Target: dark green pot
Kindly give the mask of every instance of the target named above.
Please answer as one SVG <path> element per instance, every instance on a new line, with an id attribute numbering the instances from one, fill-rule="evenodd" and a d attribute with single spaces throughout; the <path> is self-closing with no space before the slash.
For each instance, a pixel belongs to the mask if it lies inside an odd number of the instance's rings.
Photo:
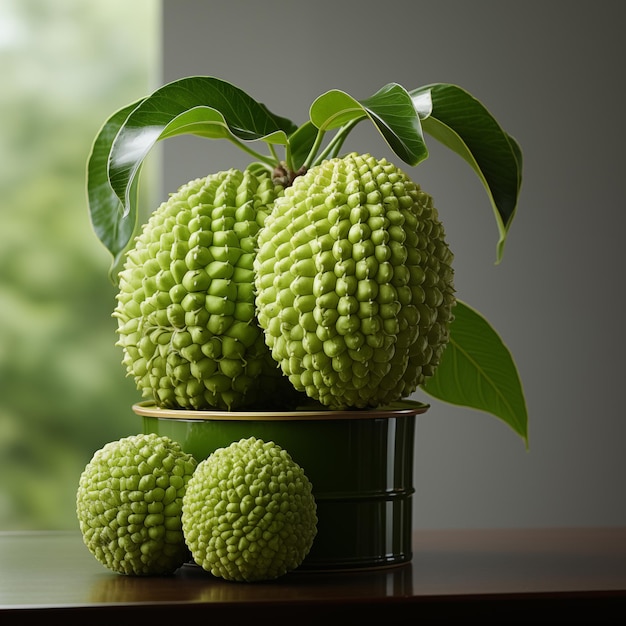
<path id="1" fill-rule="evenodd" d="M 285 412 L 239 412 L 176 410 L 160 409 L 148 403 L 135 404 L 132 409 L 143 418 L 144 432 L 165 435 L 176 441 L 199 461 L 207 457 L 217 449 L 251 436 L 280 444 L 304 470 L 312 485 L 318 512 L 318 532 L 310 552 L 300 567 L 301 570 L 333 570 L 371 568 L 402 564 L 411 560 L 413 465 L 416 415 L 424 413 L 429 405 L 410 401 L 402 401 L 386 407 L 370 410 L 335 411 L 320 409 Z"/>

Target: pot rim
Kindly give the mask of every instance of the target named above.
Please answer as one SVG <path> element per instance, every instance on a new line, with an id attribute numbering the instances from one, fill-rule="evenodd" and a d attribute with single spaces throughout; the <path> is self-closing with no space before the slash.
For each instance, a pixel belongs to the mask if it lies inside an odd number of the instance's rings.
<path id="1" fill-rule="evenodd" d="M 181 409 L 171 409 L 158 407 L 153 401 L 146 401 L 133 404 L 132 409 L 139 416 L 169 419 L 191 420 L 254 421 L 262 420 L 269 421 L 283 421 L 357 419 L 390 418 L 402 416 L 413 416 L 425 413 L 430 405 L 418 401 L 410 400 L 401 400 L 387 405 L 370 409 L 356 409 L 334 410 L 319 405 L 298 407 L 291 411 L 238 411 Z"/>

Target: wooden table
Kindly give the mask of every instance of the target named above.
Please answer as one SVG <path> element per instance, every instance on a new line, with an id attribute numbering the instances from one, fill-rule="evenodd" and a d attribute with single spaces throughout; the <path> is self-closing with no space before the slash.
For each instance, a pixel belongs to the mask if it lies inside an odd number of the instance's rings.
<path id="1" fill-rule="evenodd" d="M 345 624 L 446 623 L 451 621 L 507 624 L 548 618 L 553 623 L 626 623 L 626 528 L 520 530 L 439 530 L 414 532 L 414 555 L 411 563 L 386 569 L 345 573 L 292 573 L 271 582 L 237 583 L 217 579 L 195 566 L 184 566 L 170 577 L 136 578 L 113 574 L 98 563 L 86 549 L 78 532 L 0 532 L 0 625 L 7 626 L 34 617 L 38 619 L 64 619 L 73 623 L 138 624 L 137 620 L 175 624 L 191 617 L 219 626 L 250 622 L 274 624 Z"/>

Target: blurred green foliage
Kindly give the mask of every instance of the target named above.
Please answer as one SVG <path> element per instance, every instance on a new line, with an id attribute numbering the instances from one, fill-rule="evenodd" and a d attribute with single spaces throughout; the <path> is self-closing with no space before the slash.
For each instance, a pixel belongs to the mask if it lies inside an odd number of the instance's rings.
<path id="1" fill-rule="evenodd" d="M 109 0 L 95 3 L 82 0 L 0 0 L 0 219 L 0 529 L 76 529 L 75 496 L 79 475 L 95 450 L 109 441 L 141 430 L 139 419 L 132 413 L 131 404 L 140 399 L 132 381 L 125 377 L 112 316 L 116 291 L 108 278 L 110 257 L 91 230 L 85 197 L 85 168 L 91 144 L 101 124 L 111 113 L 149 92 L 158 66 L 160 3 L 156 0 Z"/>

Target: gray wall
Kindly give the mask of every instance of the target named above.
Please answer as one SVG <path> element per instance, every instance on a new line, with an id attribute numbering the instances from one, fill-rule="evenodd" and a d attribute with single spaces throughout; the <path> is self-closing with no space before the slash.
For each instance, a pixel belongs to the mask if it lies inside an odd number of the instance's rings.
<path id="1" fill-rule="evenodd" d="M 521 145 L 525 155 L 525 177 L 520 205 L 500 265 L 495 265 L 496 226 L 483 188 L 465 162 L 430 140 L 431 157 L 409 174 L 434 196 L 456 257 L 456 282 L 459 296 L 485 314 L 513 352 L 524 384 L 530 417 L 530 448 L 527 452 L 519 438 L 494 417 L 433 401 L 430 411 L 419 419 L 416 443 L 414 525 L 419 528 L 614 525 L 625 525 L 626 423 L 623 396 L 625 332 L 622 317 L 624 202 L 624 6 L 621 2 L 451 1 L 425 2 L 418 0 L 300 1 L 164 0 L 164 82 L 192 74 L 214 75 L 234 83 L 276 112 L 302 123 L 314 98 L 330 88 L 341 88 L 357 98 L 367 97 L 391 80 L 412 88 L 435 81 L 460 84 L 485 103 Z M 248 163 L 245 155 L 222 143 L 187 138 L 164 141 L 164 190 L 173 191 L 189 178 Z M 349 148 L 393 158 L 378 135 L 364 126 L 349 142 Z"/>

